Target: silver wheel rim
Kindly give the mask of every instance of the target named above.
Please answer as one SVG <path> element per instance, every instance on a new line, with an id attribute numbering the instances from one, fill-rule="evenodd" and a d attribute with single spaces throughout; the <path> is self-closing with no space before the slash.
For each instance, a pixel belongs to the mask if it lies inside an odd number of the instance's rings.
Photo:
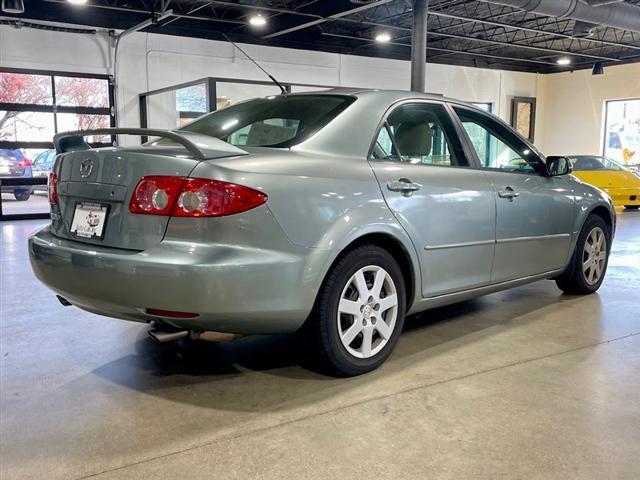
<path id="1" fill-rule="evenodd" d="M 391 338 L 396 324 L 398 309 L 398 300 L 396 287 L 389 273 L 379 266 L 370 265 L 361 268 L 347 281 L 341 295 L 338 307 L 337 320 L 338 334 L 343 345 L 351 356 L 362 359 L 371 358 L 382 350 Z"/>
<path id="2" fill-rule="evenodd" d="M 582 263 L 583 274 L 586 282 L 590 285 L 594 285 L 598 283 L 604 272 L 607 253 L 607 246 L 604 232 L 600 227 L 596 227 L 591 230 L 586 239 L 583 250 Z"/>

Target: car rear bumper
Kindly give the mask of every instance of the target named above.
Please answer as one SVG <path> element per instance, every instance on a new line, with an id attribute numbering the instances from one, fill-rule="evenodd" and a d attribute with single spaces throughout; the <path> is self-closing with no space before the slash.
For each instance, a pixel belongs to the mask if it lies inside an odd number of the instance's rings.
<path id="1" fill-rule="evenodd" d="M 190 242 L 164 241 L 144 252 L 94 246 L 53 236 L 47 226 L 29 237 L 29 250 L 31 265 L 37 277 L 49 287 L 74 305 L 91 312 L 112 317 L 143 322 L 160 319 L 145 313 L 146 308 L 199 314 L 197 318 L 185 319 L 159 318 L 165 322 L 181 328 L 239 333 L 281 333 L 294 331 L 302 325 L 310 312 L 315 296 L 315 290 L 310 279 L 305 280 L 306 259 L 302 252 L 293 253 L 251 248 L 234 245 L 196 245 Z"/>

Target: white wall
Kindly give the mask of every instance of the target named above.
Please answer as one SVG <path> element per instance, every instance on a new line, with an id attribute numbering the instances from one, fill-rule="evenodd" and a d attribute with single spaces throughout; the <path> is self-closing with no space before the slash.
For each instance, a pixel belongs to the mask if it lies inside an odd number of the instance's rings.
<path id="1" fill-rule="evenodd" d="M 574 153 L 596 153 L 600 152 L 602 114 L 604 100 L 640 96 L 640 64 L 606 68 L 604 76 L 592 76 L 589 70 L 561 74 L 543 75 L 434 64 L 427 64 L 427 91 L 465 100 L 494 103 L 496 113 L 508 121 L 511 96 L 534 96 L 538 98 L 538 111 L 536 125 L 536 144 L 547 154 Z M 266 80 L 263 74 L 229 43 L 136 32 L 122 41 L 118 61 L 118 113 L 120 126 L 139 126 L 138 93 L 208 76 Z M 403 61 L 251 45 L 241 45 L 280 81 L 340 86 L 407 89 L 410 82 L 410 63 Z M 0 25 L 0 66 L 8 67 L 108 74 L 111 70 L 107 35 L 103 30 L 97 35 L 83 35 L 12 27 Z"/>
<path id="2" fill-rule="evenodd" d="M 138 93 L 208 76 L 266 80 L 264 75 L 236 49 L 229 43 L 136 32 L 122 40 L 118 57 L 118 110 L 120 126 L 139 126 Z M 280 81 L 340 86 L 407 89 L 410 82 L 410 63 L 403 61 L 251 45 L 241 45 Z M 2 25 L 0 29 L 0 66 L 7 67 L 110 74 L 110 61 L 107 36 L 103 31 L 96 35 L 83 35 L 22 28 L 18 29 Z M 427 64 L 427 91 L 470 101 L 493 102 L 497 113 L 504 118 L 508 117 L 511 95 L 535 96 L 538 76 L 531 74 L 435 64 Z"/>
<path id="3" fill-rule="evenodd" d="M 598 154 L 602 153 L 604 105 L 605 100 L 632 98 L 640 98 L 640 63 L 605 68 L 605 75 L 595 76 L 588 70 L 539 76 L 538 85 L 538 112 L 536 124 L 536 144 L 547 154 Z"/>

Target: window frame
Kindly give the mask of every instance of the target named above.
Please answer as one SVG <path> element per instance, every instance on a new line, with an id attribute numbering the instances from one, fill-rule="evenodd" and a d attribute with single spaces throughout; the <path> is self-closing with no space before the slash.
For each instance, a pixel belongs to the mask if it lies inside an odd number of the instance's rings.
<path id="1" fill-rule="evenodd" d="M 469 150 L 467 154 L 473 156 L 477 169 L 490 172 L 496 172 L 508 174 L 527 175 L 535 175 L 545 177 L 550 177 L 547 169 L 546 158 L 533 144 L 500 118 L 493 114 L 488 113 L 480 109 L 465 104 L 452 102 L 450 106 L 453 115 L 455 116 L 453 121 L 459 125 L 462 133 L 463 138 L 460 142 Z M 518 140 L 532 152 L 538 160 L 542 167 L 542 171 L 522 172 L 484 166 L 478 157 L 477 152 L 456 110 L 463 110 L 487 120 L 488 124 L 494 124 L 499 130 L 503 130 L 510 136 Z M 499 138 L 504 143 L 511 148 L 508 143 Z"/>
<path id="2" fill-rule="evenodd" d="M 6 73 L 48 76 L 51 83 L 52 101 L 51 105 L 41 105 L 33 104 L 0 102 L 0 110 L 24 112 L 52 113 L 54 120 L 54 132 L 58 133 L 58 122 L 57 115 L 66 113 L 83 115 L 98 115 L 109 116 L 110 127 L 116 127 L 113 83 L 109 75 L 101 74 L 91 74 L 55 71 L 8 68 L 2 67 L 0 73 Z M 56 104 L 55 77 L 71 77 L 104 80 L 108 81 L 108 107 L 60 106 Z M 0 149 L 54 149 L 53 141 L 19 141 L 0 141 Z M 112 135 L 111 141 L 91 144 L 96 147 L 113 145 L 115 139 Z"/>
<path id="3" fill-rule="evenodd" d="M 0 102 L 0 110 L 23 112 L 37 112 L 52 113 L 54 120 L 54 132 L 58 132 L 57 113 L 100 115 L 108 116 L 110 127 L 116 127 L 116 113 L 113 81 L 111 76 L 104 74 L 99 74 L 46 70 L 0 67 L 0 72 L 5 73 L 48 76 L 51 83 L 52 93 L 52 101 L 50 105 L 44 105 L 21 103 Z M 104 80 L 108 82 L 108 107 L 60 106 L 56 105 L 55 88 L 55 77 L 67 77 L 86 78 Z M 20 150 L 27 149 L 54 149 L 53 139 L 49 141 L 10 141 L 0 140 L 0 149 L 16 149 Z M 2 199 L 0 195 L 0 221 L 30 219 L 45 219 L 50 217 L 50 212 L 8 214 L 4 213 L 2 207 Z M 34 177 L 33 178 L 1 179 L 0 183 L 10 186 L 21 185 L 31 186 L 47 184 L 47 177 Z M 113 145 L 116 137 L 112 135 L 109 142 L 91 143 L 91 147 L 103 147 Z"/>
<path id="4" fill-rule="evenodd" d="M 469 156 L 465 143 L 465 139 L 461 134 L 460 129 L 459 120 L 447 102 L 441 100 L 418 98 L 406 98 L 393 103 L 389 107 L 384 113 L 376 129 L 368 150 L 367 157 L 367 161 L 384 162 L 390 162 L 394 164 L 409 164 L 400 160 L 399 150 L 396 143 L 395 137 L 390 130 L 388 122 L 388 118 L 396 109 L 408 104 L 423 104 L 441 106 L 444 110 L 449 121 L 450 133 L 457 135 L 461 147 L 460 152 L 469 165 L 414 164 L 410 164 L 416 166 L 464 169 L 477 168 L 477 160 L 476 156 Z M 399 160 L 376 159 L 371 156 L 382 127 L 387 129 L 392 141 L 394 156 Z"/>

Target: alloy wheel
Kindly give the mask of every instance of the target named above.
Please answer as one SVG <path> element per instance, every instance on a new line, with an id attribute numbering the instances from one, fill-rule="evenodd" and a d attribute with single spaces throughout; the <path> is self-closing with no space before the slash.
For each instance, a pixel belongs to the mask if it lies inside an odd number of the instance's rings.
<path id="1" fill-rule="evenodd" d="M 583 251 L 582 262 L 583 274 L 586 282 L 590 285 L 596 285 L 601 278 L 604 272 L 607 254 L 607 249 L 606 238 L 603 230 L 599 227 L 595 227 L 590 232 L 586 239 Z"/>
<path id="2" fill-rule="evenodd" d="M 396 323 L 398 311 L 398 297 L 396 287 L 390 274 L 380 266 L 370 265 L 361 268 L 353 274 L 346 284 L 342 292 L 338 306 L 337 321 L 338 333 L 343 346 L 354 357 L 364 359 L 373 357 L 382 350 L 392 336 Z"/>

